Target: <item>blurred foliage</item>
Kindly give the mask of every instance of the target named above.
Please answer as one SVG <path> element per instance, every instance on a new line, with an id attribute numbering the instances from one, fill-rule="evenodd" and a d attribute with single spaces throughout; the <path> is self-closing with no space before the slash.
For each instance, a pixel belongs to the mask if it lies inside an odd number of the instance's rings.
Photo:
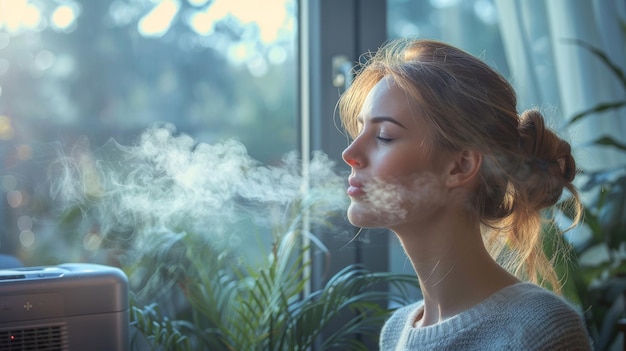
<path id="1" fill-rule="evenodd" d="M 574 258 L 562 257 L 559 261 L 559 270 L 567 279 L 563 294 L 581 306 L 586 323 L 597 350 L 622 349 L 617 341 L 626 342 L 618 336 L 618 322 L 625 317 L 626 305 L 626 161 L 617 167 L 591 172 L 582 171 L 580 176 L 585 180 L 579 188 L 581 192 L 591 198 L 584 205 L 583 223 L 592 235 L 584 242 L 573 245 L 561 239 L 563 245 L 569 246 Z M 587 118 L 601 118 L 604 112 L 615 111 L 622 120 L 626 123 L 626 76 L 622 67 L 601 50 L 587 42 L 575 40 L 575 44 L 590 52 L 607 67 L 621 84 L 624 97 L 620 100 L 600 103 L 593 107 L 577 114 L 569 121 L 569 126 Z M 626 145 L 610 136 L 600 136 L 591 144 L 626 152 Z M 573 219 L 573 213 L 563 207 L 565 215 Z M 622 24 L 623 31 L 626 38 L 626 25 Z M 558 240 L 559 235 L 550 235 Z M 548 233 L 554 234 L 554 227 Z"/>
<path id="2" fill-rule="evenodd" d="M 135 303 L 132 323 L 150 343 L 154 349 L 175 350 L 283 350 L 287 351 L 308 350 L 315 345 L 317 350 L 367 350 L 363 340 L 377 340 L 380 327 L 391 311 L 385 307 L 388 300 L 405 304 L 409 299 L 408 288 L 417 284 L 416 276 L 390 273 L 374 273 L 361 266 L 348 266 L 330 278 L 321 290 L 306 294 L 306 288 L 309 281 L 308 270 L 310 263 L 307 257 L 308 250 L 316 248 L 303 244 L 303 234 L 291 231 L 272 246 L 272 252 L 263 263 L 253 265 L 245 261 L 238 261 L 227 252 L 219 251 L 206 242 L 197 242 L 199 236 L 187 234 L 180 236 L 177 243 L 184 252 L 181 260 L 174 262 L 159 260 L 160 279 L 172 279 L 173 284 L 158 285 L 169 286 L 182 297 L 182 304 L 170 319 L 155 312 L 154 304 L 143 305 Z M 349 315 L 347 322 L 332 330 L 327 329 L 330 324 Z M 396 288 L 397 294 L 390 295 L 384 287 L 390 285 Z M 141 337 L 133 345 L 133 349 L 142 349 Z M 139 261 L 137 267 L 148 267 L 145 262 Z M 133 268 L 129 267 L 129 276 L 134 277 Z M 184 339 L 184 344 L 175 342 Z"/>
<path id="3" fill-rule="evenodd" d="M 189 350 L 190 346 L 189 339 L 179 330 L 185 325 L 177 321 L 172 321 L 162 315 L 157 304 L 152 304 L 141 307 L 131 306 L 131 325 L 141 332 L 145 337 L 139 341 L 142 349 L 148 348 L 152 350 L 163 348 L 170 351 Z M 137 345 L 137 334 L 135 334 L 130 344 Z"/>

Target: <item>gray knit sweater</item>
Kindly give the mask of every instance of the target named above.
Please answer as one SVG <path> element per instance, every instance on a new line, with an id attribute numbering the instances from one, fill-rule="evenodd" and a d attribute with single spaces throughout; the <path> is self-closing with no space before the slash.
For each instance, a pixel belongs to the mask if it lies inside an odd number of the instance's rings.
<path id="1" fill-rule="evenodd" d="M 383 327 L 380 342 L 380 351 L 447 350 L 591 350 L 590 340 L 579 314 L 562 298 L 542 288 L 530 283 L 519 283 L 504 288 L 470 309 L 434 325 L 416 328 L 412 325 L 423 308 L 423 301 L 396 310 Z"/>

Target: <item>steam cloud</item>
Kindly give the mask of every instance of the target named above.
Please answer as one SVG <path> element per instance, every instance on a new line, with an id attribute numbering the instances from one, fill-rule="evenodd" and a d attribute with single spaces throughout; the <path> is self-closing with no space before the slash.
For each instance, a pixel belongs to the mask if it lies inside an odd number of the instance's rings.
<path id="1" fill-rule="evenodd" d="M 372 216 L 368 216 L 370 221 L 375 221 L 377 226 L 390 226 L 406 220 L 411 216 L 414 220 L 418 216 L 427 217 L 434 210 L 440 206 L 442 202 L 447 201 L 442 191 L 442 185 L 435 175 L 429 172 L 423 172 L 414 174 L 397 179 L 389 179 L 383 180 L 379 178 L 375 178 L 365 184 L 364 188 L 366 195 L 365 200 Z"/>
<path id="2" fill-rule="evenodd" d="M 231 236 L 234 222 L 251 221 L 268 226 L 288 222 L 294 211 L 305 208 L 311 211 L 310 218 L 324 220 L 330 212 L 344 211 L 348 200 L 345 194 L 346 177 L 338 174 L 333 170 L 335 164 L 324 154 L 315 152 L 305 172 L 296 153 L 285 154 L 280 166 L 269 167 L 251 158 L 242 144 L 233 140 L 215 144 L 198 143 L 188 135 L 178 134 L 170 124 L 147 128 L 134 146 L 124 146 L 112 140 L 97 150 L 91 151 L 86 143 L 79 143 L 67 154 L 62 155 L 50 169 L 51 193 L 65 208 L 78 207 L 95 218 L 104 234 L 114 231 L 138 232 L 163 227 L 211 234 L 218 240 Z"/>

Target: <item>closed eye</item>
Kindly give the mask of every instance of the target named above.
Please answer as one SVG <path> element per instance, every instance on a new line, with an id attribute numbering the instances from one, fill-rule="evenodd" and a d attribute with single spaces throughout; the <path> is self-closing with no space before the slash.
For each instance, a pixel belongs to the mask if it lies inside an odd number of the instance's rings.
<path id="1" fill-rule="evenodd" d="M 385 143 L 389 143 L 393 141 L 394 140 L 390 138 L 386 138 L 381 136 L 376 136 L 377 140 L 381 142 L 387 144 Z"/>

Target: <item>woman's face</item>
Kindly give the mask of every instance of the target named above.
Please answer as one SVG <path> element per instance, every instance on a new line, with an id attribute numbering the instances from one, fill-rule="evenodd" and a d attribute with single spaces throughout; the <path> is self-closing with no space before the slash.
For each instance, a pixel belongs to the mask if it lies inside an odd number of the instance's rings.
<path id="1" fill-rule="evenodd" d="M 353 225 L 361 227 L 382 227 L 394 230 L 407 225 L 419 225 L 424 219 L 432 216 L 445 202 L 445 190 L 441 176 L 445 166 L 445 154 L 427 147 L 430 143 L 424 121 L 414 113 L 416 104 L 410 101 L 409 96 L 396 85 L 391 77 L 387 76 L 378 82 L 368 94 L 359 114 L 359 133 L 354 140 L 343 152 L 343 160 L 352 167 L 347 193 L 352 201 L 348 209 L 348 218 Z"/>

